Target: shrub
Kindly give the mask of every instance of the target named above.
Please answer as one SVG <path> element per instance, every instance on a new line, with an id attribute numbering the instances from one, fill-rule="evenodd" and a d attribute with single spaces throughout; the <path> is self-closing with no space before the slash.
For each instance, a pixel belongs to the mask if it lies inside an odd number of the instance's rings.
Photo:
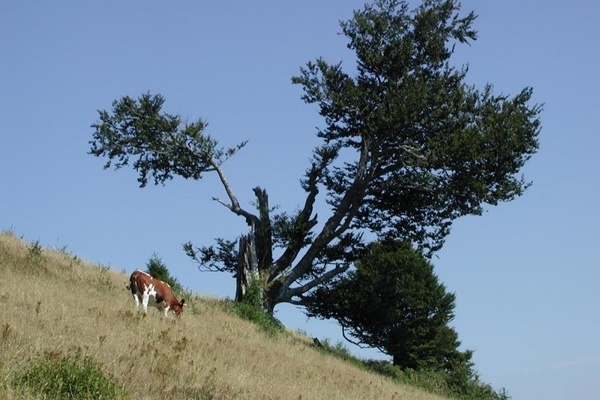
<path id="1" fill-rule="evenodd" d="M 260 282 L 254 280 L 249 286 L 245 298 L 240 302 L 234 302 L 233 307 L 234 313 L 238 316 L 254 323 L 264 332 L 269 336 L 273 336 L 284 330 L 283 325 L 274 317 L 262 309 L 262 303 Z"/>
<path id="2" fill-rule="evenodd" d="M 496 392 L 489 384 L 480 382 L 477 376 L 456 380 L 452 373 L 430 370 L 422 370 L 404 369 L 387 361 L 381 360 L 364 360 L 363 365 L 366 369 L 391 378 L 397 382 L 420 388 L 430 392 L 435 393 L 455 399 L 466 400 L 509 400 L 510 397 L 504 388 Z"/>
<path id="3" fill-rule="evenodd" d="M 167 267 L 162 260 L 157 254 L 153 254 L 151 258 L 148 261 L 146 267 L 147 267 L 146 272 L 148 273 L 153 277 L 167 283 L 171 287 L 175 294 L 179 295 L 183 292 L 183 288 L 176 278 L 172 277 Z"/>
<path id="4" fill-rule="evenodd" d="M 38 262 L 42 261 L 44 257 L 43 253 L 43 249 L 38 239 L 34 242 L 32 242 L 28 248 L 29 256 L 31 260 L 37 263 Z"/>
<path id="5" fill-rule="evenodd" d="M 89 357 L 82 355 L 80 350 L 67 355 L 63 355 L 53 352 L 47 352 L 42 356 L 32 361 L 31 365 L 15 377 L 13 383 L 19 388 L 28 390 L 34 394 L 49 399 L 119 399 L 125 396 L 123 389 L 115 382 L 114 378 L 105 376 L 100 365 Z"/>
<path id="6" fill-rule="evenodd" d="M 317 338 L 312 338 L 318 350 L 325 353 L 333 356 L 340 359 L 357 365 L 360 363 L 358 359 L 352 355 L 350 351 L 343 343 L 339 341 L 334 345 L 331 344 L 328 338 L 321 340 Z"/>

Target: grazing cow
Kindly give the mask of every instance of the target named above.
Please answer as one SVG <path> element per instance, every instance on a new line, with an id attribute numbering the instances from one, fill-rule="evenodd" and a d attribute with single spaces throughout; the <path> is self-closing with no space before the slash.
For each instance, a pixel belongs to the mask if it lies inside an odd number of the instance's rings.
<path id="1" fill-rule="evenodd" d="M 178 316 L 183 312 L 184 300 L 178 301 L 172 292 L 171 287 L 166 283 L 153 277 L 147 273 L 136 269 L 130 276 L 129 288 L 136 304 L 137 310 L 141 301 L 145 314 L 147 314 L 148 305 L 155 307 L 160 311 L 164 311 L 164 316 L 166 319 L 170 309 Z"/>

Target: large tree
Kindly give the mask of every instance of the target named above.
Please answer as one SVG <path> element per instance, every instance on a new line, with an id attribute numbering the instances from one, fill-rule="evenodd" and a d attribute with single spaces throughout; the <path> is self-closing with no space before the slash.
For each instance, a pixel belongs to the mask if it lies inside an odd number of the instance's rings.
<path id="1" fill-rule="evenodd" d="M 250 210 L 240 204 L 223 168 L 223 161 L 241 149 L 244 143 L 226 149 L 205 132 L 205 121 L 187 122 L 179 116 L 163 112 L 164 97 L 147 93 L 136 99 L 127 97 L 114 101 L 112 111 L 99 111 L 100 120 L 95 125 L 90 154 L 109 158 L 104 168 L 126 166 L 132 158 L 140 186 L 146 186 L 150 175 L 158 185 L 176 176 L 199 180 L 204 173 L 215 172 L 219 177 L 228 199 L 215 199 L 233 213 L 244 218 L 251 228 L 236 247 L 236 240 L 218 239 L 216 246 L 185 246 L 186 252 L 200 262 L 203 269 L 232 272 L 238 279 L 237 299 L 241 299 L 251 283 L 257 279 L 263 289 L 263 303 L 266 310 L 272 312 L 276 304 L 284 302 L 303 305 L 303 295 L 344 271 L 359 258 L 363 249 L 362 236 L 366 231 L 377 237 L 409 240 L 429 251 L 439 250 L 455 218 L 471 214 L 481 214 L 485 206 L 511 200 L 522 194 L 529 184 L 519 173 L 523 165 L 537 151 L 541 106 L 531 103 L 532 89 L 527 87 L 514 96 L 494 94 L 491 84 L 478 89 L 466 83 L 467 67 L 458 68 L 449 63 L 455 46 L 476 40 L 474 13 L 462 14 L 456 0 L 425 0 L 412 10 L 404 0 L 377 0 L 353 14 L 350 20 L 341 23 L 341 28 L 356 56 L 356 67 L 345 71 L 340 62 L 332 64 L 320 58 L 308 63 L 292 81 L 304 89 L 304 102 L 317 105 L 325 125 L 316 132 L 320 141 L 300 184 L 307 195 L 297 211 L 274 213 L 270 206 L 266 189 L 254 187 L 257 210 Z M 318 194 L 323 192 L 331 213 L 319 220 L 314 209 Z"/>
<path id="2" fill-rule="evenodd" d="M 366 253 L 356 264 L 356 268 L 331 280 L 306 296 L 308 316 L 336 320 L 342 328 L 346 339 L 358 345 L 376 348 L 392 357 L 394 365 L 404 368 L 433 370 L 451 372 L 469 363 L 472 353 L 459 351 L 460 342 L 457 333 L 449 324 L 454 317 L 455 295 L 447 291 L 434 272 L 434 267 L 418 249 L 414 249 L 409 242 L 384 241 L 371 244 Z"/>

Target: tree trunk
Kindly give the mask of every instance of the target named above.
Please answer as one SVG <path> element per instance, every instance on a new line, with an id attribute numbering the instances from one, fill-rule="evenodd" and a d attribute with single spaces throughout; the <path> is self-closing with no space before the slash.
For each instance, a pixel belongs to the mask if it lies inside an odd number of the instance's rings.
<path id="1" fill-rule="evenodd" d="M 239 241 L 239 246 L 238 261 L 236 279 L 236 301 L 241 301 L 245 300 L 254 281 L 258 281 L 260 277 L 258 266 L 254 233 L 254 229 L 252 229 L 247 235 L 243 235 Z M 261 289 L 257 291 L 258 298 L 250 299 L 253 303 L 255 302 L 262 307 L 263 291 L 262 285 L 257 286 Z"/>
<path id="2" fill-rule="evenodd" d="M 265 277 L 261 276 L 257 254 L 255 235 L 254 228 L 249 233 L 241 237 L 239 241 L 239 247 L 236 280 L 236 301 L 245 301 L 261 309 L 267 313 L 273 315 L 274 309 L 281 285 L 278 281 L 268 283 Z"/>

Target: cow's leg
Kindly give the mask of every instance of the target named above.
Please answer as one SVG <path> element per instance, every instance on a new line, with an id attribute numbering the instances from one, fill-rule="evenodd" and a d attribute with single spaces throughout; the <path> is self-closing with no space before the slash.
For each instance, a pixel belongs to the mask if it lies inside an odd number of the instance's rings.
<path id="1" fill-rule="evenodd" d="M 132 296 L 135 302 L 135 310 L 138 311 L 140 302 L 139 295 L 136 293 L 135 292 Z"/>
<path id="2" fill-rule="evenodd" d="M 142 302 L 144 313 L 145 314 L 147 314 L 147 310 L 150 296 L 149 290 L 147 288 L 144 292 Z"/>

